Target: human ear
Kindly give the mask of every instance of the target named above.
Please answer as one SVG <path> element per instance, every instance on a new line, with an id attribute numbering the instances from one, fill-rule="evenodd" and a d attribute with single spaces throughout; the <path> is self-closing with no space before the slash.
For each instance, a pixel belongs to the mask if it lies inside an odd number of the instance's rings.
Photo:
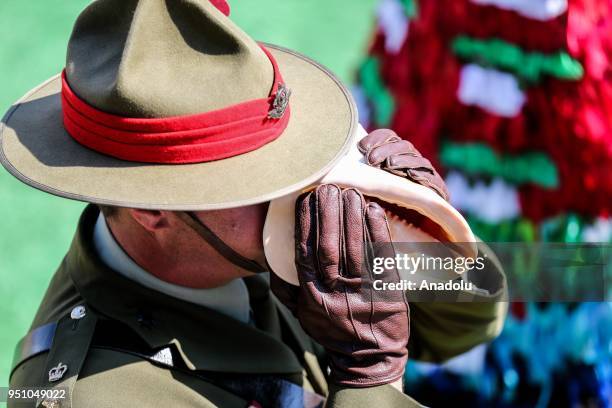
<path id="1" fill-rule="evenodd" d="M 161 229 L 169 227 L 168 213 L 167 211 L 151 210 L 133 209 L 129 209 L 129 213 L 132 218 L 146 230 L 151 232 L 155 232 Z"/>

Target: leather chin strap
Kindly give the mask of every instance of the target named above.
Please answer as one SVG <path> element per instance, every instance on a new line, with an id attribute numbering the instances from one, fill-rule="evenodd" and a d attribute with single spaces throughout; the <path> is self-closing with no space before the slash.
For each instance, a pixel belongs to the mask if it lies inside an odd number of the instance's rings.
<path id="1" fill-rule="evenodd" d="M 268 268 L 259 264 L 257 261 L 249 259 L 241 255 L 229 246 L 198 218 L 195 213 L 187 211 L 188 212 L 176 212 L 177 216 L 228 261 L 239 267 L 254 273 L 260 273 L 267 272 Z"/>

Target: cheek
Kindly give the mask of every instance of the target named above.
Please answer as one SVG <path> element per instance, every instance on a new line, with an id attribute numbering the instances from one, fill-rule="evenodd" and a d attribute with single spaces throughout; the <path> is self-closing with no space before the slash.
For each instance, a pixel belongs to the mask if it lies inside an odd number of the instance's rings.
<path id="1" fill-rule="evenodd" d="M 268 207 L 268 203 L 258 205 L 222 210 L 203 212 L 198 214 L 204 223 L 208 225 L 214 231 L 229 245 L 242 254 L 255 258 L 259 258 L 260 254 L 263 253 L 263 229 Z"/>
<path id="2" fill-rule="evenodd" d="M 267 204 L 265 207 L 257 206 L 247 208 L 237 221 L 237 229 L 236 233 L 241 237 L 241 240 L 244 244 L 253 248 L 263 248 L 263 242 L 262 238 L 265 219 L 267 212 Z"/>
<path id="3" fill-rule="evenodd" d="M 253 258 L 258 260 L 261 263 L 265 262 L 263 239 L 263 231 L 268 208 L 268 203 L 265 203 L 252 208 L 248 223 L 249 224 L 248 228 L 250 237 L 250 246 L 248 250 Z"/>
<path id="4" fill-rule="evenodd" d="M 252 223 L 248 223 L 248 225 L 243 225 L 237 233 L 240 235 L 236 242 L 237 246 L 237 249 L 241 252 L 252 254 L 259 251 L 260 249 L 263 250 L 262 230 Z"/>

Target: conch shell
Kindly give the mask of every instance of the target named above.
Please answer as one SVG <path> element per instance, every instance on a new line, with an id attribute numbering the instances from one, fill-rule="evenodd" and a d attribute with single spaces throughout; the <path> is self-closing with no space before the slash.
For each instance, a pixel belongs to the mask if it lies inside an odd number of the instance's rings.
<path id="1" fill-rule="evenodd" d="M 354 187 L 363 193 L 366 198 L 371 198 L 382 204 L 386 209 L 393 242 L 411 242 L 415 243 L 438 242 L 459 243 L 453 246 L 452 252 L 458 256 L 475 258 L 477 254 L 476 240 L 464 218 L 447 202 L 429 188 L 377 168 L 372 167 L 365 163 L 363 155 L 357 148 L 358 141 L 368 134 L 360 125 L 354 143 L 348 154 L 326 175 L 308 188 L 274 200 L 270 203 L 263 231 L 264 248 L 267 261 L 273 272 L 288 283 L 299 285 L 295 263 L 295 203 L 299 195 L 321 184 L 335 184 L 341 187 Z M 426 224 L 435 227 L 424 230 L 415 226 L 404 216 L 399 214 L 416 214 Z"/>

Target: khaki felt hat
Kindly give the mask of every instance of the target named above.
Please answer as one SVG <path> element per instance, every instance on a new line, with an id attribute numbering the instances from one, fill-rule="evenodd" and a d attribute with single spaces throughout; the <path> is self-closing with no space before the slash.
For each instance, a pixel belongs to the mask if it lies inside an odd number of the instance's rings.
<path id="1" fill-rule="evenodd" d="M 56 195 L 93 203 L 136 208 L 179 210 L 202 210 L 228 208 L 264 202 L 296 191 L 323 177 L 346 153 L 351 143 L 357 122 L 357 112 L 349 92 L 329 71 L 306 57 L 278 46 L 263 44 L 276 62 L 284 83 L 292 91 L 289 100 L 290 118 L 280 136 L 256 149 L 219 160 L 184 164 L 155 163 L 125 160 L 101 153 L 76 141 L 64 127 L 61 91 L 62 79 L 60 74 L 37 87 L 12 106 L 3 119 L 0 129 L 0 160 L 9 172 L 28 185 Z M 100 112 L 121 117 L 149 119 L 172 118 L 217 111 L 249 101 L 268 97 L 275 85 L 275 70 L 265 51 L 208 0 L 97 0 L 86 8 L 77 20 L 68 47 L 65 75 L 72 91 L 87 104 Z"/>

